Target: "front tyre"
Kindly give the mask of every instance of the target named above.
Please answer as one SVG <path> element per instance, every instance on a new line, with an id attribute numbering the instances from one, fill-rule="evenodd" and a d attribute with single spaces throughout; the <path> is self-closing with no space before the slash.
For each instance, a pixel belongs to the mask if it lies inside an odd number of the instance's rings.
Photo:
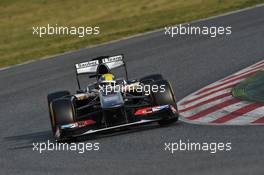
<path id="1" fill-rule="evenodd" d="M 71 123 L 75 121 L 75 113 L 74 106 L 71 99 L 69 98 L 61 98 L 63 99 L 58 99 L 53 101 L 52 103 L 52 107 L 53 115 L 55 122 L 54 122 L 56 126 L 58 126 Z"/>
<path id="2" fill-rule="evenodd" d="M 62 134 L 59 126 L 75 122 L 75 115 L 76 117 L 74 106 L 71 99 L 69 98 L 61 98 L 53 101 L 52 101 L 51 105 L 52 117 L 53 121 L 51 122 L 55 125 L 51 126 L 55 128 L 55 129 L 53 132 L 54 136 L 56 139 L 57 140 L 61 140 L 64 136 L 62 138 Z"/>
<path id="3" fill-rule="evenodd" d="M 163 76 L 160 74 L 152 74 L 141 78 L 139 81 L 144 84 L 150 84 L 154 82 L 159 80 L 163 80 Z"/>
<path id="4" fill-rule="evenodd" d="M 53 133 L 54 133 L 56 129 L 55 126 L 56 128 L 55 123 L 53 117 L 52 111 L 52 107 L 51 105 L 52 101 L 53 101 L 59 98 L 65 97 L 70 95 L 70 92 L 68 91 L 59 91 L 52 93 L 48 94 L 47 99 L 48 104 L 49 114 L 51 125 L 51 126 Z"/>
<path id="5" fill-rule="evenodd" d="M 173 90 L 170 84 L 167 80 L 159 80 L 157 81 L 156 81 L 151 84 L 152 86 L 154 85 L 159 87 L 159 90 L 154 92 L 152 90 L 151 95 L 152 105 L 159 105 L 157 106 L 164 105 L 172 105 L 176 110 L 177 108 L 177 106 Z M 169 117 L 170 118 L 165 118 L 159 121 L 158 123 L 161 125 L 167 125 L 176 122 L 178 119 L 178 114 L 174 114 Z"/>
<path id="6" fill-rule="evenodd" d="M 153 87 L 154 86 L 158 87 L 158 90 L 154 92 L 154 91 L 151 92 L 152 100 L 153 105 L 165 105 L 169 104 L 175 106 L 176 106 L 176 102 L 174 94 L 170 84 L 167 80 L 159 80 L 154 82 L 150 85 Z"/>

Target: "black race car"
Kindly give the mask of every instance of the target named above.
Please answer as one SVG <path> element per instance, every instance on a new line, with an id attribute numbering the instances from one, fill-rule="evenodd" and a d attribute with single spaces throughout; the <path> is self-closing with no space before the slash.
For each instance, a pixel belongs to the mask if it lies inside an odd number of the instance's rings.
<path id="1" fill-rule="evenodd" d="M 146 124 L 146 123 L 157 122 L 161 125 L 169 124 L 178 120 L 178 115 L 176 103 L 173 91 L 170 83 L 159 74 L 155 74 L 144 77 L 138 80 L 128 80 L 127 70 L 123 55 L 115 56 L 102 56 L 83 63 L 76 64 L 76 77 L 79 89 L 76 94 L 72 94 L 68 91 L 60 91 L 52 93 L 47 96 L 52 131 L 54 136 L 57 141 L 71 139 L 78 136 L 100 132 L 108 130 L 115 130 L 133 125 Z M 94 83 L 90 84 L 84 88 L 80 88 L 80 75 L 84 75 L 87 77 L 97 79 Z M 112 71 L 117 68 L 124 68 L 125 73 L 124 78 L 114 78 Z"/>

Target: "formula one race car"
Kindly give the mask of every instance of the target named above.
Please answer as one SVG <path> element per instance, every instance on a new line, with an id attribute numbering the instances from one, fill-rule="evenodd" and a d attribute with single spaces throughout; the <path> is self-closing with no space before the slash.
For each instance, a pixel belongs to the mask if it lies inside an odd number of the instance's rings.
<path id="1" fill-rule="evenodd" d="M 157 122 L 161 125 L 169 124 L 178 120 L 178 115 L 176 103 L 173 91 L 170 83 L 159 74 L 155 74 L 144 77 L 138 80 L 128 80 L 127 70 L 123 55 L 115 56 L 102 56 L 87 62 L 80 63 L 75 65 L 76 69 L 76 77 L 79 89 L 76 94 L 71 94 L 67 91 L 60 91 L 52 93 L 47 96 L 51 125 L 54 137 L 58 141 L 71 139 L 83 135 L 129 127 L 129 126 L 149 123 L 153 122 Z M 83 88 L 80 87 L 80 75 L 86 75 L 86 77 L 95 78 L 95 82 Z M 125 78 L 115 78 L 111 71 L 117 68 L 124 68 L 125 72 Z"/>

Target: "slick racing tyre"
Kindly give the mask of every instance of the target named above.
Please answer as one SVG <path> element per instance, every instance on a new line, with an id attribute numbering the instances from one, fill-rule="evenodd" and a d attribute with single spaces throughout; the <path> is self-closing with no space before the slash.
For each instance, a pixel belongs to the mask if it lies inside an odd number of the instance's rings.
<path id="1" fill-rule="evenodd" d="M 163 87 L 163 91 L 159 90 L 151 93 L 152 101 L 153 105 L 171 105 L 177 109 L 177 107 L 175 97 L 172 89 L 170 83 L 166 80 L 159 80 L 154 82 L 150 85 L 156 85 L 159 87 Z M 178 119 L 178 114 L 177 116 L 173 116 L 172 118 L 160 120 L 159 123 L 161 125 L 165 125 L 170 124 L 177 121 Z"/>
<path id="2" fill-rule="evenodd" d="M 53 132 L 55 132 L 56 127 L 54 122 L 52 110 L 51 103 L 53 100 L 64 97 L 65 96 L 71 95 L 70 94 L 70 92 L 68 91 L 59 91 L 57 92 L 53 92 L 55 93 L 48 94 L 47 98 L 49 111 L 49 115 L 52 129 Z"/>
<path id="3" fill-rule="evenodd" d="M 144 77 L 139 80 L 141 83 L 146 84 L 150 84 L 155 81 L 162 80 L 163 80 L 163 76 L 160 74 L 151 74 L 153 75 L 149 75 Z"/>
<path id="4" fill-rule="evenodd" d="M 55 99 L 51 104 L 52 116 L 54 121 L 55 131 L 53 132 L 54 136 L 57 141 L 62 140 L 68 140 L 67 136 L 62 136 L 60 128 L 61 125 L 63 125 L 75 122 L 75 111 L 74 106 L 72 102 L 71 98 L 58 98 L 60 99 Z"/>
<path id="5" fill-rule="evenodd" d="M 52 108 L 53 116 L 55 121 L 55 125 L 58 126 L 71 123 L 75 121 L 75 112 L 74 107 L 72 103 L 71 99 L 67 98 L 62 98 L 60 99 L 54 100 L 52 103 Z"/>
<path id="6" fill-rule="evenodd" d="M 159 87 L 163 87 L 163 90 L 159 90 L 155 92 L 152 91 L 151 96 L 152 94 L 152 101 L 154 105 L 164 105 L 168 104 L 176 106 L 176 102 L 173 91 L 170 84 L 167 80 L 159 80 L 154 82 L 150 85 L 155 85 Z"/>

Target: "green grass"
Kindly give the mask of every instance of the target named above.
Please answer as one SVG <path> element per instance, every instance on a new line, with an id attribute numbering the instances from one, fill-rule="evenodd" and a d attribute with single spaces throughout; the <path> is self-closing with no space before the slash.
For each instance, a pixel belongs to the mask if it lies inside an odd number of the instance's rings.
<path id="1" fill-rule="evenodd" d="M 243 81 L 235 87 L 232 90 L 232 94 L 233 96 L 242 100 L 256 102 L 264 103 L 264 71 L 260 71 L 255 74 L 255 75 L 250 77 Z"/>
<path id="2" fill-rule="evenodd" d="M 229 11 L 243 8 L 264 2 L 264 0 L 170 0 L 73 0 L 1 0 L 0 5 L 0 67 L 8 66 L 43 57 L 68 51 L 90 46 L 101 43 L 126 37 L 132 35 L 164 27 L 168 25 L 177 24 L 223 13 Z M 100 26 L 100 35 L 87 36 L 83 38 L 75 36 L 65 36 L 60 35 L 46 36 L 40 38 L 36 35 L 32 35 L 32 26 L 48 26 L 46 24 L 62 26 Z"/>

